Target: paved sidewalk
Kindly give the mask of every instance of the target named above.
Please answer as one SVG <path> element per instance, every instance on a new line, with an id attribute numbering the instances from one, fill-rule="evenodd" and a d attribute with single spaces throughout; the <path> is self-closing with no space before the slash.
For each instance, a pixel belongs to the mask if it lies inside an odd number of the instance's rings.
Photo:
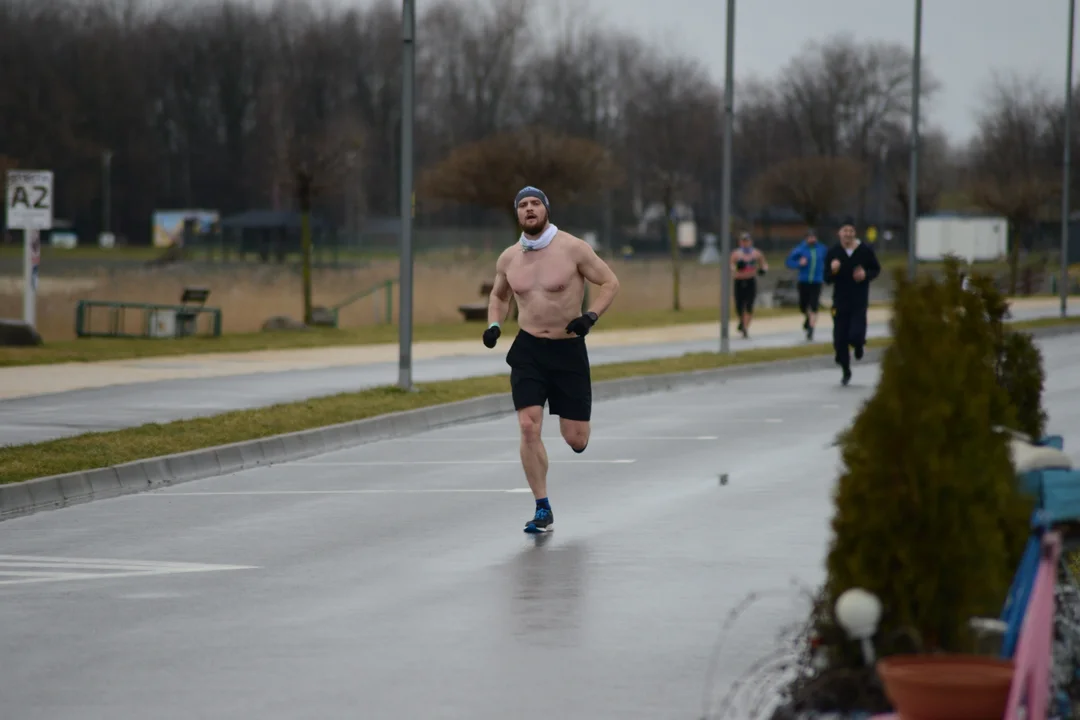
<path id="1" fill-rule="evenodd" d="M 228 353 L 212 353 L 101 361 L 90 363 L 68 363 L 0 368 L 0 399 L 5 399 L 91 388 L 178 379 L 205 378 L 367 365 L 398 361 L 398 344 L 382 344 Z M 719 323 L 702 323 L 627 330 L 604 330 L 599 327 L 587 337 L 591 348 L 633 346 L 719 339 Z M 478 331 L 476 340 L 418 342 L 413 345 L 413 360 L 447 357 L 482 356 L 491 352 L 481 344 Z M 750 337 L 801 332 L 802 315 L 754 319 Z M 1017 309 L 1033 310 L 1057 308 L 1056 298 L 1017 299 L 1012 306 Z M 868 314 L 868 324 L 885 323 L 891 315 L 889 308 L 872 308 Z M 737 336 L 736 323 L 732 322 L 730 328 L 733 338 Z M 821 315 L 822 328 L 828 327 L 828 317 Z"/>

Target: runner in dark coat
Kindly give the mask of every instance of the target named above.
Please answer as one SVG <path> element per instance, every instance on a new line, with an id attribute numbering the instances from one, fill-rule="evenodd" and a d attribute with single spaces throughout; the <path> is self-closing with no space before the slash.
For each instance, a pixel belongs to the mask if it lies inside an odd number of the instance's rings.
<path id="1" fill-rule="evenodd" d="M 866 340 L 870 283 L 880 275 L 880 264 L 872 248 L 857 238 L 854 225 L 850 219 L 846 219 L 838 231 L 840 241 L 829 249 L 825 259 L 824 283 L 833 285 L 832 307 L 833 327 L 833 342 L 836 362 L 842 369 L 842 384 L 847 385 L 851 377 L 849 347 L 854 349 L 855 360 L 862 359 Z"/>

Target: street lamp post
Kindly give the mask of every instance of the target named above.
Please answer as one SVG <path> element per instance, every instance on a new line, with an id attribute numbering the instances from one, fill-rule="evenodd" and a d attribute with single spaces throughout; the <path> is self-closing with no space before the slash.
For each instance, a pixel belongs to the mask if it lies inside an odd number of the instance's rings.
<path id="1" fill-rule="evenodd" d="M 1070 186 L 1071 151 L 1072 80 L 1075 10 L 1075 0 L 1070 0 L 1069 7 L 1066 84 L 1065 93 L 1064 120 L 1063 178 L 1062 185 L 1060 270 L 1059 288 L 1061 317 L 1067 317 L 1067 300 L 1069 289 L 1068 267 L 1069 263 L 1068 252 L 1070 204 L 1069 200 Z"/>
<path id="2" fill-rule="evenodd" d="M 400 199 L 401 224 L 399 286 L 399 388 L 406 390 L 412 389 L 412 346 L 413 282 L 412 215 L 413 205 L 413 153 L 415 0 L 403 0 L 403 72 L 402 97 Z"/>
<path id="3" fill-rule="evenodd" d="M 919 105 L 921 78 L 921 40 L 922 18 L 922 0 L 915 0 L 914 43 L 912 65 L 911 125 L 910 136 L 911 141 L 908 198 L 908 278 L 914 280 L 916 276 L 917 204 L 918 180 L 919 133 Z"/>
<path id="4" fill-rule="evenodd" d="M 734 25 L 735 21 L 735 0 L 727 0 L 725 84 L 723 146 L 722 193 L 720 231 L 721 235 L 720 340 L 720 354 L 730 353 L 729 335 L 731 290 L 731 274 L 730 265 L 731 243 L 730 232 L 731 218 L 733 106 Z"/>

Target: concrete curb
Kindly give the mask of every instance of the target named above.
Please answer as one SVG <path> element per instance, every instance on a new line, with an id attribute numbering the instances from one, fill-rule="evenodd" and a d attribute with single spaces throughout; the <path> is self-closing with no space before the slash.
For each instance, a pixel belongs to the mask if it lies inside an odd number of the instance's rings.
<path id="1" fill-rule="evenodd" d="M 404 436 L 451 425 L 511 415 L 514 411 L 510 393 L 502 393 L 313 429 L 131 462 L 114 466 L 0 485 L 0 520 L 143 491 L 299 459 L 388 438 Z M 594 383 L 594 401 L 603 401 L 681 389 L 698 385 L 722 383 L 727 380 L 752 375 L 782 374 L 797 371 L 836 369 L 830 353 L 819 356 L 748 364 L 691 372 L 632 377 Z M 1080 324 L 1030 329 L 1026 331 L 1038 338 L 1080 333 Z M 868 349 L 861 363 L 878 362 L 882 348 Z"/>

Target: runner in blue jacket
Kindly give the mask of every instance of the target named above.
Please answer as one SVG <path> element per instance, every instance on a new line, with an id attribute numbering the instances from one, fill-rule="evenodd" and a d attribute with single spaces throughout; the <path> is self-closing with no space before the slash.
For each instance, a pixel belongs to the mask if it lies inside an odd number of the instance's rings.
<path id="1" fill-rule="evenodd" d="M 812 340 L 817 320 L 827 249 L 819 243 L 814 230 L 810 229 L 802 242 L 794 248 L 788 256 L 785 263 L 788 268 L 798 271 L 798 291 L 800 312 L 804 314 L 805 318 L 803 326 L 808 340 Z"/>

